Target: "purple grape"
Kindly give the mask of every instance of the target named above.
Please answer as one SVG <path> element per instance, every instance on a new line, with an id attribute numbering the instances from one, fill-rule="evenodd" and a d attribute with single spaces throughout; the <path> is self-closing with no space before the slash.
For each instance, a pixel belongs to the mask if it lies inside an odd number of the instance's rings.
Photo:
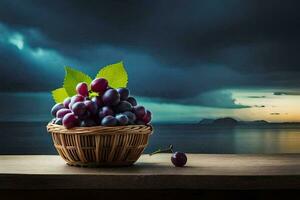
<path id="1" fill-rule="evenodd" d="M 137 118 L 138 119 L 142 120 L 146 113 L 146 111 L 144 107 L 142 106 L 138 106 L 134 107 L 134 112 Z"/>
<path id="2" fill-rule="evenodd" d="M 125 101 L 121 101 L 115 108 L 114 111 L 115 109 L 116 113 L 122 113 L 127 111 L 131 111 L 132 110 L 132 106 L 129 102 Z"/>
<path id="3" fill-rule="evenodd" d="M 185 153 L 181 152 L 175 152 L 171 157 L 171 162 L 177 167 L 183 167 L 187 162 L 187 157 Z"/>
<path id="4" fill-rule="evenodd" d="M 55 104 L 52 108 L 51 111 L 51 115 L 55 117 L 56 117 L 56 115 L 57 111 L 64 108 L 64 105 L 61 103 L 57 103 L 59 104 Z"/>
<path id="5" fill-rule="evenodd" d="M 85 99 L 85 97 L 80 95 L 76 95 L 72 97 L 71 96 L 71 101 L 69 105 L 70 110 L 71 109 L 73 104 L 77 103 L 78 102 L 83 102 Z"/>
<path id="6" fill-rule="evenodd" d="M 99 117 L 101 121 L 104 117 L 111 115 L 109 116 L 113 116 L 114 115 L 114 111 L 109 107 L 107 106 L 105 106 L 101 108 L 99 112 Z"/>
<path id="7" fill-rule="evenodd" d="M 106 126 L 116 126 L 117 124 L 117 119 L 114 117 L 110 115 L 105 117 L 104 117 L 101 122 L 101 125 Z"/>
<path id="8" fill-rule="evenodd" d="M 117 90 L 120 96 L 120 99 L 123 100 L 127 100 L 128 97 L 130 92 L 127 88 L 118 88 Z"/>
<path id="9" fill-rule="evenodd" d="M 97 97 L 93 97 L 92 100 L 94 102 L 99 106 L 97 107 L 101 107 L 105 105 L 104 104 L 101 96 L 95 96 Z"/>
<path id="10" fill-rule="evenodd" d="M 80 126 L 83 127 L 90 127 L 95 126 L 98 124 L 92 119 L 88 119 L 81 121 Z"/>
<path id="11" fill-rule="evenodd" d="M 109 106 L 113 106 L 118 104 L 120 101 L 120 96 L 118 92 L 116 92 L 118 91 L 114 89 L 110 89 L 108 90 L 103 94 L 102 99 L 105 105 Z"/>
<path id="12" fill-rule="evenodd" d="M 64 100 L 63 104 L 65 108 L 69 108 L 69 105 L 71 101 L 71 99 L 72 98 L 68 97 Z"/>
<path id="13" fill-rule="evenodd" d="M 83 114 L 78 116 L 79 119 L 81 120 L 85 120 L 91 118 L 91 113 L 88 111 L 87 111 Z"/>
<path id="14" fill-rule="evenodd" d="M 122 113 L 128 117 L 129 121 L 130 122 L 134 123 L 136 120 L 136 115 L 133 113 L 129 111 L 125 111 L 127 112 Z"/>
<path id="15" fill-rule="evenodd" d="M 62 125 L 62 118 L 58 118 L 53 122 L 58 125 Z"/>
<path id="16" fill-rule="evenodd" d="M 66 114 L 63 118 L 63 125 L 68 129 L 72 128 L 78 125 L 79 121 L 77 117 L 76 117 L 74 113 L 70 113 Z"/>
<path id="17" fill-rule="evenodd" d="M 100 120 L 98 115 L 92 115 L 88 118 L 92 120 L 97 124 L 95 125 L 101 125 L 101 120 Z"/>
<path id="18" fill-rule="evenodd" d="M 133 97 L 128 97 L 126 101 L 127 101 L 133 106 L 137 106 L 137 102 L 135 98 Z"/>
<path id="19" fill-rule="evenodd" d="M 137 125 L 145 125 L 145 122 L 141 120 L 136 120 L 135 123 Z"/>
<path id="20" fill-rule="evenodd" d="M 127 125 L 129 120 L 127 116 L 123 114 L 120 114 L 116 116 L 116 118 L 118 122 L 119 125 Z"/>
<path id="21" fill-rule="evenodd" d="M 147 124 L 151 121 L 152 117 L 152 113 L 148 110 L 146 110 L 146 114 L 144 116 L 142 120 L 143 121 Z"/>
<path id="22" fill-rule="evenodd" d="M 91 114 L 96 115 L 98 112 L 98 107 L 97 103 L 94 103 L 96 102 L 90 100 L 86 100 L 85 102 L 84 100 L 84 105 L 85 103 L 86 108 Z"/>
<path id="23" fill-rule="evenodd" d="M 82 82 L 78 84 L 77 84 L 76 88 L 77 94 L 78 94 L 85 97 L 88 96 L 89 92 L 88 90 L 88 86 L 87 83 L 83 82 Z"/>
<path id="24" fill-rule="evenodd" d="M 81 95 L 74 95 L 71 99 L 71 103 L 81 102 L 85 100 L 85 97 Z"/>
<path id="25" fill-rule="evenodd" d="M 58 118 L 62 118 L 67 114 L 73 112 L 69 109 L 63 108 L 64 109 L 60 109 L 56 114 L 57 119 Z"/>
<path id="26" fill-rule="evenodd" d="M 96 78 L 98 79 L 94 79 L 91 84 L 91 89 L 94 93 L 95 92 L 102 94 L 104 93 L 108 86 L 108 83 L 106 79 L 100 78 Z"/>
<path id="27" fill-rule="evenodd" d="M 72 105 L 72 110 L 75 115 L 79 116 L 83 116 L 86 112 L 87 110 L 85 104 L 82 102 L 77 102 Z"/>

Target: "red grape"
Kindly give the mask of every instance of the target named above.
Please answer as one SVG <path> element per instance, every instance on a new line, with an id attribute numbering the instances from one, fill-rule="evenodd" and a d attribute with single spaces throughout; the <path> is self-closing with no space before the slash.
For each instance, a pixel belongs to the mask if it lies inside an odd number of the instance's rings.
<path id="1" fill-rule="evenodd" d="M 69 105 L 71 101 L 71 98 L 69 97 L 67 97 L 64 101 L 63 103 L 65 108 L 69 108 Z"/>
<path id="2" fill-rule="evenodd" d="M 62 118 L 67 114 L 73 112 L 69 109 L 63 108 L 64 109 L 60 109 L 56 114 L 57 119 L 58 118 Z"/>
<path id="3" fill-rule="evenodd" d="M 66 114 L 63 118 L 63 125 L 68 129 L 72 128 L 78 125 L 79 121 L 77 117 L 76 117 L 74 113 L 70 113 Z"/>
<path id="4" fill-rule="evenodd" d="M 73 104 L 77 102 L 83 102 L 85 99 L 85 97 L 81 95 L 76 95 L 72 97 L 71 100 L 70 104 L 69 105 L 70 110 L 71 109 Z"/>
<path id="5" fill-rule="evenodd" d="M 137 106 L 135 107 L 134 108 L 134 112 L 138 120 L 139 119 L 143 119 L 144 115 L 145 117 L 146 112 L 145 108 L 142 106 Z"/>
<path id="6" fill-rule="evenodd" d="M 77 84 L 76 88 L 77 94 L 78 94 L 85 97 L 88 96 L 89 92 L 88 90 L 88 86 L 87 83 L 83 82 L 82 82 L 78 84 Z"/>
<path id="7" fill-rule="evenodd" d="M 108 83 L 106 79 L 100 78 L 96 78 L 98 79 L 94 79 L 91 84 L 91 90 L 93 91 L 101 94 L 104 93 L 108 86 Z"/>
<path id="8" fill-rule="evenodd" d="M 152 113 L 148 110 L 146 110 L 146 114 L 144 116 L 142 120 L 147 124 L 151 121 L 152 117 Z"/>

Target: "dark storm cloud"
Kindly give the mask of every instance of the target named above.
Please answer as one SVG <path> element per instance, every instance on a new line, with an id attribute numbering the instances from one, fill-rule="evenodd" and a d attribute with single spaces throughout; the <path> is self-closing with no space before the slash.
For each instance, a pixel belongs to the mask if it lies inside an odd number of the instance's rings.
<path id="1" fill-rule="evenodd" d="M 270 113 L 270 115 L 280 115 L 280 113 Z"/>
<path id="2" fill-rule="evenodd" d="M 263 105 L 255 105 L 252 107 L 261 108 L 265 108 L 267 106 Z"/>
<path id="3" fill-rule="evenodd" d="M 247 98 L 255 98 L 253 99 L 258 98 L 266 98 L 266 96 L 247 96 Z"/>
<path id="4" fill-rule="evenodd" d="M 300 92 L 274 92 L 273 95 L 281 96 L 282 95 L 290 95 L 295 96 L 296 94 L 296 96 L 300 95 Z"/>
<path id="5" fill-rule="evenodd" d="M 53 82 L 41 82 L 51 70 L 57 72 L 52 74 L 53 79 L 62 79 L 61 75 L 55 75 L 61 72 L 62 65 L 66 63 L 85 69 L 90 73 L 95 73 L 99 66 L 123 60 L 128 67 L 129 74 L 133 74 L 128 85 L 139 95 L 169 99 L 180 102 L 186 99 L 193 98 L 184 103 L 196 101 L 205 104 L 204 100 L 198 98 L 201 94 L 211 91 L 229 88 L 256 87 L 295 87 L 300 86 L 299 75 L 300 63 L 298 59 L 300 24 L 299 1 L 293 1 L 215 1 L 84 1 L 20 1 L 1 0 L 0 5 L 0 22 L 11 32 L 17 32 L 24 35 L 24 42 L 27 46 L 27 54 L 22 53 L 10 44 L 2 42 L 0 48 L 0 58 L 6 60 L 0 64 L 1 70 L 5 74 L 15 71 L 21 74 L 28 74 L 27 84 L 21 84 L 25 78 L 9 80 L 5 75 L 0 76 L 11 87 L 1 86 L 1 90 L 49 90 L 53 88 Z M 48 50 L 46 56 L 55 58 L 42 63 L 39 58 L 27 57 L 30 52 L 36 52 L 38 48 Z M 232 97 L 227 95 L 227 99 L 230 105 L 234 104 Z M 34 67 L 35 71 L 28 70 Z M 57 58 L 59 62 L 53 63 Z M 86 68 L 81 66 L 92 66 Z"/>
<path id="6" fill-rule="evenodd" d="M 186 98 L 178 99 L 172 99 L 168 101 L 166 101 L 166 99 L 161 100 L 156 98 L 156 102 L 160 103 L 165 102 L 174 103 L 174 101 L 177 103 L 188 105 L 199 105 L 209 107 L 223 108 L 232 109 L 236 109 L 249 108 L 252 106 L 244 105 L 237 103 L 235 99 L 233 98 L 232 93 L 225 91 L 208 91 L 210 92 L 205 92 L 195 97 Z"/>

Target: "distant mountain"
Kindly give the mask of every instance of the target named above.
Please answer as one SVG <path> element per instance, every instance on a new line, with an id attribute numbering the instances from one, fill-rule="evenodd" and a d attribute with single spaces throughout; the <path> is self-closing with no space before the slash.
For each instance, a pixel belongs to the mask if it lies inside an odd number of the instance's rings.
<path id="1" fill-rule="evenodd" d="M 213 123 L 214 119 L 209 119 L 205 118 L 203 119 L 198 123 L 201 125 L 208 125 Z"/>
<path id="2" fill-rule="evenodd" d="M 239 121 L 239 124 L 250 124 L 253 125 L 251 124 L 257 125 L 270 124 L 268 121 L 262 120 L 258 120 L 254 121 Z"/>
<path id="3" fill-rule="evenodd" d="M 222 126 L 233 127 L 237 125 L 259 125 L 270 124 L 270 123 L 264 120 L 248 121 L 239 121 L 233 118 L 229 117 L 223 117 L 225 118 L 211 119 L 206 119 L 206 118 L 201 120 L 198 124 L 201 125 L 207 125 L 218 126 Z"/>
<path id="4" fill-rule="evenodd" d="M 239 122 L 238 121 L 234 119 L 229 117 L 224 117 L 226 118 L 221 118 L 217 119 L 212 122 L 212 125 L 221 126 L 230 126 L 230 127 L 238 125 Z"/>

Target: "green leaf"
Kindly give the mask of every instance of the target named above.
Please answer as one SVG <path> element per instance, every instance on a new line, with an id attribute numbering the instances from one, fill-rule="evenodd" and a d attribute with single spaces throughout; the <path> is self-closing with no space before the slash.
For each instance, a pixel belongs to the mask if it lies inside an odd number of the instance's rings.
<path id="1" fill-rule="evenodd" d="M 90 94 L 89 92 L 89 96 L 90 98 L 94 97 L 99 96 L 99 94 L 95 92 L 91 92 Z"/>
<path id="2" fill-rule="evenodd" d="M 77 84 L 81 82 L 86 82 L 89 86 L 92 81 L 92 79 L 87 75 L 80 71 L 73 69 L 69 67 L 65 67 L 66 74 L 65 77 L 63 87 L 64 87 L 66 91 L 69 96 L 72 96 L 76 94 L 76 88 Z"/>
<path id="3" fill-rule="evenodd" d="M 96 78 L 105 78 L 108 82 L 110 87 L 115 88 L 126 87 L 128 82 L 128 76 L 126 71 L 123 65 L 123 62 L 120 62 L 113 64 L 105 67 L 100 70 L 97 75 Z"/>
<path id="4" fill-rule="evenodd" d="M 60 89 L 53 90 L 52 93 L 53 98 L 56 103 L 61 103 L 65 100 L 64 99 L 68 97 L 68 95 L 65 89 L 66 88 L 58 88 Z"/>

